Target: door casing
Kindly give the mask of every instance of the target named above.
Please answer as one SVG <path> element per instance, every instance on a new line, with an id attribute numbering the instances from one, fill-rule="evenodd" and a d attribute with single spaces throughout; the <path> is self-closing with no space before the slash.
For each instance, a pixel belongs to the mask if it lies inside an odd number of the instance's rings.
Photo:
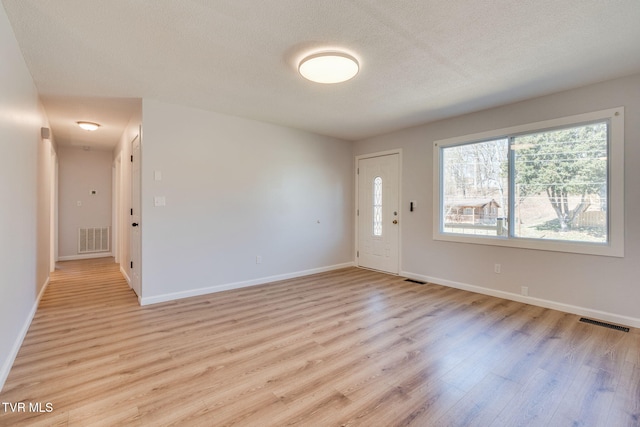
<path id="1" fill-rule="evenodd" d="M 130 231 L 130 256 L 131 286 L 138 296 L 139 301 L 142 297 L 141 280 L 141 235 L 142 231 L 141 216 L 141 153 L 142 149 L 141 142 L 141 135 L 140 133 L 131 141 L 131 202 Z M 137 223 L 137 226 L 132 226 L 133 223 Z"/>

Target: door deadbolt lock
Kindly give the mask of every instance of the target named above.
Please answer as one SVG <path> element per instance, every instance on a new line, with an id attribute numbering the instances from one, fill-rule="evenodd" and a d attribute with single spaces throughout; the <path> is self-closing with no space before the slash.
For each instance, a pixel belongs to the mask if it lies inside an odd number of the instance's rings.
<path id="1" fill-rule="evenodd" d="M 140 224 L 134 222 L 135 223 L 130 224 L 134 227 L 136 227 Z"/>
<path id="2" fill-rule="evenodd" d="M 397 220 L 393 220 L 393 224 L 398 224 L 398 221 Z"/>

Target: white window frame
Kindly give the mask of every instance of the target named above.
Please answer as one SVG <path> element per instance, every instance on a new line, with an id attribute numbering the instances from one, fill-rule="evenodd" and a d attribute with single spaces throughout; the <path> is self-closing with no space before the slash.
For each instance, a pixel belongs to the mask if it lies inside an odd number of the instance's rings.
<path id="1" fill-rule="evenodd" d="M 433 240 L 510 247 L 616 257 L 624 257 L 624 107 L 610 109 L 522 125 L 485 132 L 434 141 L 433 152 L 434 185 L 433 192 Z M 443 232 L 441 228 L 443 196 L 441 178 L 442 159 L 441 155 L 442 149 L 452 146 L 503 138 L 517 134 L 542 131 L 605 120 L 609 122 L 608 164 L 608 243 L 597 243 L 534 239 L 513 237 L 464 235 Z M 514 213 L 508 212 L 511 219 Z"/>

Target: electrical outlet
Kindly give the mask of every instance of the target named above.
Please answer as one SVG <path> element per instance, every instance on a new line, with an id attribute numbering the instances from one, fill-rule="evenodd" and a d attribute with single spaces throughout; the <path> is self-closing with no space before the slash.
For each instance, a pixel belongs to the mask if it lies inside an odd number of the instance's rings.
<path id="1" fill-rule="evenodd" d="M 528 296 L 528 287 L 524 286 L 522 286 L 521 289 L 521 295 L 526 296 Z"/>
<path id="2" fill-rule="evenodd" d="M 501 264 L 495 264 L 494 267 L 494 271 L 496 274 L 500 274 L 501 272 Z"/>
<path id="3" fill-rule="evenodd" d="M 257 257 L 256 255 L 256 264 L 261 264 L 262 262 L 262 256 L 258 255 Z"/>

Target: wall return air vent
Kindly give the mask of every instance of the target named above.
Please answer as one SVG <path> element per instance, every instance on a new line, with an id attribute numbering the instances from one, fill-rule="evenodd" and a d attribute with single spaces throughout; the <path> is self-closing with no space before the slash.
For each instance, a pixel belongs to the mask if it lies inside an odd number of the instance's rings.
<path id="1" fill-rule="evenodd" d="M 110 252 L 110 227 L 89 227 L 87 228 L 79 228 L 78 235 L 78 253 L 81 254 L 105 252 Z"/>

